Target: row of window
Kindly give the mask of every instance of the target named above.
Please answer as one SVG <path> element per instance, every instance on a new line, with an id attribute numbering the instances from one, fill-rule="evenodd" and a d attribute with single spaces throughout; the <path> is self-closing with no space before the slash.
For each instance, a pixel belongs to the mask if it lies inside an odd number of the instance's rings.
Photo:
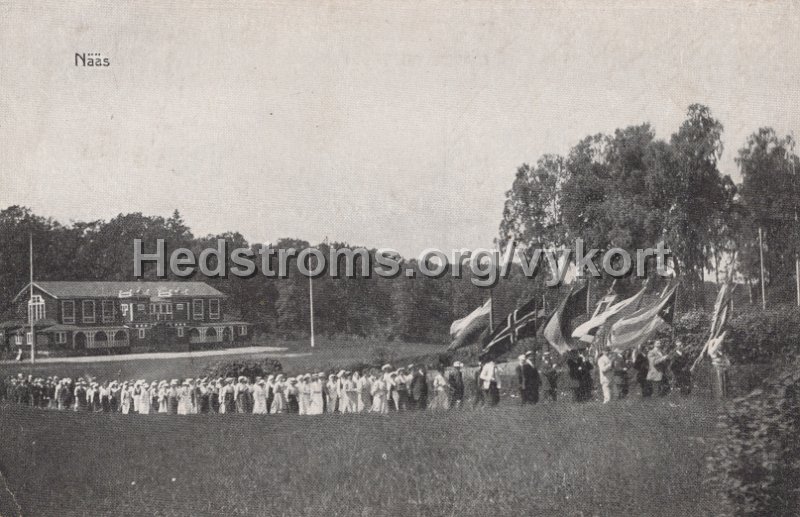
<path id="1" fill-rule="evenodd" d="M 155 315 L 157 320 L 173 320 L 173 302 L 168 302 L 150 303 L 150 314 Z M 76 324 L 76 310 L 75 301 L 65 299 L 62 303 L 62 323 L 67 324 Z M 82 300 L 82 323 L 96 323 L 96 308 L 95 300 Z M 110 323 L 114 321 L 116 314 L 116 307 L 113 300 L 104 300 L 100 301 L 101 309 L 101 322 Z M 204 320 L 204 299 L 193 299 L 192 304 L 192 319 L 197 320 Z M 208 314 L 210 319 L 220 319 L 220 300 L 211 298 L 208 302 Z M 45 317 L 44 310 L 44 302 L 42 301 L 41 306 L 35 303 L 29 303 L 29 317 L 34 316 L 34 321 Z M 133 305 L 121 304 L 122 317 L 127 317 Z M 175 306 L 176 311 L 183 311 L 186 304 L 178 302 Z M 137 310 L 146 311 L 146 304 L 140 302 L 137 306 Z"/>
<path id="2" fill-rule="evenodd" d="M 60 331 L 55 333 L 56 341 L 57 344 L 67 344 L 67 332 Z M 139 339 L 145 339 L 146 335 L 146 329 L 140 328 L 137 333 Z M 177 337 L 185 337 L 185 327 L 177 327 Z M 239 326 L 239 334 L 243 336 L 247 335 L 247 326 Z M 16 345 L 21 346 L 22 342 L 22 335 L 17 335 L 15 339 Z M 31 344 L 31 333 L 27 331 L 26 336 L 27 345 Z"/>

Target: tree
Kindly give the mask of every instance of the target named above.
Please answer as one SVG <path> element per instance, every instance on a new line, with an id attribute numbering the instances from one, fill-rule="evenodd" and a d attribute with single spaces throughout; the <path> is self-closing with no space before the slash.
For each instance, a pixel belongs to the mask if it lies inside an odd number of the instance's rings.
<path id="1" fill-rule="evenodd" d="M 795 272 L 794 261 L 799 250 L 796 218 L 800 209 L 800 160 L 794 153 L 795 142 L 791 136 L 779 137 L 772 128 L 765 127 L 750 135 L 744 147 L 740 149 L 736 160 L 742 173 L 741 201 L 747 215 L 747 220 L 742 226 L 750 226 L 740 236 L 757 244 L 757 229 L 762 228 L 765 247 L 764 264 L 767 280 L 770 285 L 783 286 L 779 289 L 772 289 L 774 295 L 781 299 L 791 298 L 793 282 L 788 282 Z M 740 264 L 742 273 L 752 278 L 759 278 L 759 262 L 757 258 L 758 248 L 751 245 L 752 251 Z"/>

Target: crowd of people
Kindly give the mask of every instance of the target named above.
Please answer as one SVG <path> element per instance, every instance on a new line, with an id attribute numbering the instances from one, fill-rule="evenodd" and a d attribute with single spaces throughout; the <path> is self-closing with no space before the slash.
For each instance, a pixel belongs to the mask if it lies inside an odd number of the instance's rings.
<path id="1" fill-rule="evenodd" d="M 14 403 L 50 409 L 138 414 L 162 414 L 233 413 L 317 415 L 327 413 L 384 413 L 409 410 L 445 410 L 464 406 L 465 396 L 464 365 L 457 361 L 449 369 L 441 365 L 430 373 L 424 366 L 412 364 L 398 370 L 387 364 L 380 368 L 327 374 L 320 372 L 289 377 L 281 373 L 259 377 L 177 379 L 156 381 L 136 380 L 99 382 L 88 378 L 35 378 L 19 374 L 4 380 L 0 388 L 0 396 Z M 537 404 L 543 389 L 546 398 L 555 403 L 562 390 L 571 391 L 575 402 L 585 402 L 594 399 L 595 371 L 604 403 L 628 397 L 632 381 L 638 384 L 642 397 L 664 396 L 674 388 L 682 394 L 690 394 L 692 384 L 688 358 L 679 339 L 670 353 L 664 353 L 661 341 L 657 340 L 651 346 L 638 348 L 626 353 L 605 349 L 594 358 L 585 351 L 573 351 L 564 359 L 549 351 L 543 352 L 537 362 L 534 351 L 519 355 L 516 367 L 516 394 L 522 404 Z M 474 369 L 473 406 L 498 405 L 503 384 L 500 365 L 489 359 Z M 560 380 L 565 378 L 568 385 L 559 386 Z"/>
<path id="2" fill-rule="evenodd" d="M 4 380 L 1 396 L 14 403 L 50 409 L 103 412 L 119 412 L 125 414 L 157 414 L 236 413 L 317 415 L 325 413 L 386 413 L 390 411 L 422 409 L 444 410 L 461 405 L 464 397 L 463 364 L 455 362 L 453 371 L 447 373 L 441 367 L 432 374 L 432 393 L 426 368 L 413 365 L 395 370 L 388 363 L 379 370 L 341 371 L 335 374 L 316 373 L 290 377 L 280 374 L 258 377 L 178 379 L 156 381 L 138 380 L 98 382 L 92 379 L 47 377 L 41 378 L 26 377 L 21 374 Z"/>

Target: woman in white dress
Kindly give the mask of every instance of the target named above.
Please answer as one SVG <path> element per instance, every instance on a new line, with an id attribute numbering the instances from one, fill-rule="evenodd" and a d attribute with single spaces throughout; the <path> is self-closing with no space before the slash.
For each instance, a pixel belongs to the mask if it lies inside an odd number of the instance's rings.
<path id="1" fill-rule="evenodd" d="M 350 406 L 347 386 L 349 381 L 347 377 L 347 372 L 341 370 L 337 376 L 338 380 L 339 413 L 347 413 L 351 412 Z"/>
<path id="2" fill-rule="evenodd" d="M 443 368 L 440 367 L 434 377 L 433 386 L 434 396 L 430 406 L 430 410 L 445 410 L 449 409 L 449 385 L 443 374 Z"/>
<path id="3" fill-rule="evenodd" d="M 266 383 L 263 378 L 258 377 L 252 389 L 253 403 L 253 407 L 252 414 L 267 414 L 267 394 Z"/>
<path id="4" fill-rule="evenodd" d="M 338 381 L 336 375 L 330 374 L 326 386 L 327 403 L 326 408 L 326 413 L 333 413 L 338 410 L 339 396 Z"/>
<path id="5" fill-rule="evenodd" d="M 158 385 L 158 414 L 164 414 L 168 413 L 168 401 L 167 390 L 168 384 L 164 379 Z"/>
<path id="6" fill-rule="evenodd" d="M 127 381 L 123 383 L 121 391 L 121 412 L 124 414 L 129 414 L 131 410 L 132 406 L 132 391 L 129 386 Z"/>
<path id="7" fill-rule="evenodd" d="M 145 415 L 150 414 L 151 402 L 150 391 L 148 386 L 145 382 L 141 387 L 139 395 L 138 407 L 139 409 L 139 414 Z"/>
<path id="8" fill-rule="evenodd" d="M 272 405 L 270 409 L 270 413 L 276 414 L 285 412 L 286 408 L 286 403 L 284 391 L 285 390 L 284 379 L 284 375 L 280 374 L 276 377 L 273 389 L 273 398 Z"/>
<path id="9" fill-rule="evenodd" d="M 314 375 L 311 381 L 308 385 L 309 389 L 309 404 L 307 412 L 308 415 L 318 415 L 323 414 L 323 395 L 324 383 L 319 375 Z"/>
<path id="10" fill-rule="evenodd" d="M 384 382 L 382 377 L 376 377 L 373 381 L 371 387 L 372 395 L 373 399 L 372 412 L 382 414 L 387 413 L 387 390 L 386 383 Z"/>
<path id="11" fill-rule="evenodd" d="M 311 399 L 311 377 L 308 373 L 299 377 L 297 386 L 298 392 L 299 414 L 304 415 L 309 414 Z"/>
<path id="12" fill-rule="evenodd" d="M 191 396 L 190 383 L 186 379 L 178 390 L 178 408 L 177 413 L 180 415 L 187 415 L 191 413 Z"/>

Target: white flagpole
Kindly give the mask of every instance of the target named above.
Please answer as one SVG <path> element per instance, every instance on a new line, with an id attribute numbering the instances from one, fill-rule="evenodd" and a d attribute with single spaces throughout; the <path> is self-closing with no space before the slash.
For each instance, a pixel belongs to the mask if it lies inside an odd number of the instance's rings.
<path id="1" fill-rule="evenodd" d="M 315 345 L 314 320 L 313 294 L 313 278 L 309 273 L 309 296 L 310 318 L 310 345 L 313 349 Z M 311 259 L 309 256 L 309 265 Z"/>
<path id="2" fill-rule="evenodd" d="M 762 229 L 760 226 L 758 230 L 759 240 L 760 271 L 762 302 L 762 310 L 766 310 L 765 288 L 764 281 L 764 277 L 763 250 L 763 244 Z"/>
<path id="3" fill-rule="evenodd" d="M 36 339 L 35 335 L 34 320 L 35 312 L 33 309 L 33 298 L 34 294 L 33 279 L 33 247 L 32 234 L 29 234 L 29 253 L 30 293 L 30 297 L 28 305 L 28 314 L 30 326 L 30 334 L 31 342 L 30 346 L 31 354 L 30 360 L 31 364 L 35 364 L 35 357 L 36 353 L 35 346 Z"/>

